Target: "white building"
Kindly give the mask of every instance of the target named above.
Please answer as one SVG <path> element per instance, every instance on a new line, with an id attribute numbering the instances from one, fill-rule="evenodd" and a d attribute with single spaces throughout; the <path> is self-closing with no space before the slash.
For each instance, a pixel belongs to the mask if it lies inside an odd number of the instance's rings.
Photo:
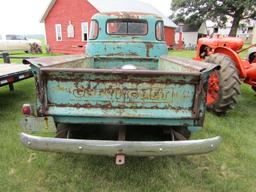
<path id="1" fill-rule="evenodd" d="M 205 22 L 200 25 L 202 26 L 189 25 L 185 25 L 181 28 L 182 27 L 178 27 L 175 34 L 175 41 L 177 45 L 178 43 L 180 33 L 180 29 L 182 32 L 182 39 L 184 43 L 184 47 L 187 49 L 195 49 L 197 45 L 197 41 L 199 37 L 206 36 L 207 34 L 207 29 L 206 24 Z"/>
<path id="2" fill-rule="evenodd" d="M 237 37 L 239 37 L 243 39 L 245 43 L 252 43 L 253 35 L 253 28 L 255 27 L 256 23 L 256 21 L 251 19 L 247 19 L 249 20 L 244 20 L 240 22 L 240 26 L 237 31 Z M 232 26 L 232 21 L 231 19 L 226 23 L 226 27 L 222 28 L 218 27 L 217 24 L 210 21 L 206 21 L 207 25 L 208 34 L 216 33 L 220 34 L 224 36 L 228 36 Z"/>
<path id="3" fill-rule="evenodd" d="M 192 49 L 196 47 L 198 38 L 199 38 L 204 35 L 210 35 L 216 33 L 220 34 L 224 36 L 228 36 L 231 29 L 232 24 L 232 20 L 227 23 L 226 27 L 222 28 L 218 27 L 217 24 L 208 20 L 209 21 L 203 22 L 201 26 L 185 25 L 182 28 L 183 33 L 182 34 L 182 38 L 184 43 L 184 47 L 187 49 Z M 243 39 L 245 43 L 256 43 L 256 21 L 254 20 L 241 21 L 242 27 L 239 27 L 237 33 L 237 37 L 239 37 Z M 175 36 L 175 40 L 176 44 L 178 44 L 180 28 L 181 27 L 177 28 Z"/>

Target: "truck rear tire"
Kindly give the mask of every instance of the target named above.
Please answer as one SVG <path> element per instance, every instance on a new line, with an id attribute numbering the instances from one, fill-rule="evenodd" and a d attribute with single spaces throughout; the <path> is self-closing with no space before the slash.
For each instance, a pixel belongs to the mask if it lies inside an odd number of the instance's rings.
<path id="1" fill-rule="evenodd" d="M 56 127 L 57 127 L 56 134 L 56 136 L 54 137 L 59 138 L 67 138 L 68 136 L 69 128 L 66 124 L 58 123 Z"/>
<path id="2" fill-rule="evenodd" d="M 189 128 L 184 127 L 183 128 L 175 129 L 175 139 L 178 140 L 188 140 L 190 138 L 191 134 L 191 132 L 187 129 Z"/>
<path id="3" fill-rule="evenodd" d="M 225 55 L 223 54 L 217 53 L 211 55 L 204 60 L 207 62 L 217 64 L 221 66 L 221 69 L 218 71 L 214 71 L 209 80 L 208 90 L 207 95 L 207 109 L 217 114 L 217 115 L 221 115 L 226 114 L 227 111 L 233 109 L 235 104 L 237 103 L 237 98 L 239 94 L 240 96 L 240 86 L 241 82 L 240 81 L 238 72 L 236 68 L 235 64 L 232 59 Z"/>

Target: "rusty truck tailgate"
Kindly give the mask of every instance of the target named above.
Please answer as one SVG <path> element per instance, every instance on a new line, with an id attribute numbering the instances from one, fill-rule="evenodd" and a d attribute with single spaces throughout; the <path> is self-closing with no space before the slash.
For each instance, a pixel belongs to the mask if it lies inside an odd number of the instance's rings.
<path id="1" fill-rule="evenodd" d="M 64 63 L 63 61 L 58 64 L 40 66 L 35 64 L 33 68 L 40 69 L 36 78 L 38 99 L 38 114 L 55 117 L 55 121 L 73 123 L 109 123 L 140 124 L 179 125 L 196 125 L 195 121 L 199 121 L 198 125 L 201 126 L 204 115 L 204 110 L 205 92 L 207 88 L 207 74 L 215 67 L 204 67 L 207 65 L 189 65 L 188 60 L 166 57 L 162 57 L 155 70 L 145 69 L 134 69 L 130 70 L 117 68 L 94 68 L 93 65 L 94 60 L 87 58 L 87 60 L 75 57 L 73 62 L 68 55 L 68 62 Z M 121 65 L 117 62 L 116 66 Z"/>
<path id="2" fill-rule="evenodd" d="M 145 71 L 140 74 L 129 74 L 124 72 L 120 73 L 101 73 L 101 71 L 96 72 L 89 71 L 85 73 L 81 72 L 68 72 L 48 71 L 46 80 L 47 106 L 47 114 L 52 115 L 92 116 L 109 117 L 132 117 L 155 118 L 191 118 L 193 114 L 193 103 L 196 92 L 196 87 L 199 77 L 195 76 L 189 76 L 185 77 L 168 74 L 149 74 Z"/>

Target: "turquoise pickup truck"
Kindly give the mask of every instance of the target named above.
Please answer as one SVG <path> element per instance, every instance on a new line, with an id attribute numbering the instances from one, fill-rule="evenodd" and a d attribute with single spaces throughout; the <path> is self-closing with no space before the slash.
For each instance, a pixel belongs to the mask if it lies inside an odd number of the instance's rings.
<path id="1" fill-rule="evenodd" d="M 32 59 L 28 60 L 34 74 L 36 85 L 36 105 L 24 104 L 23 109 L 24 117 L 21 123 L 23 130 L 20 136 L 21 142 L 27 147 L 33 150 L 116 156 L 116 164 L 123 164 L 126 156 L 156 156 L 187 155 L 207 153 L 216 149 L 220 143 L 220 137 L 216 137 L 197 140 L 188 140 L 192 132 L 200 130 L 203 126 L 205 111 L 205 102 L 209 76 L 213 70 L 217 70 L 218 66 L 212 64 L 168 56 L 168 51 L 164 38 L 163 19 L 156 15 L 141 13 L 120 12 L 116 13 L 97 13 L 92 19 L 90 27 L 90 38 L 84 55 L 71 55 Z M 46 135 L 46 133 L 54 133 L 52 137 Z"/>

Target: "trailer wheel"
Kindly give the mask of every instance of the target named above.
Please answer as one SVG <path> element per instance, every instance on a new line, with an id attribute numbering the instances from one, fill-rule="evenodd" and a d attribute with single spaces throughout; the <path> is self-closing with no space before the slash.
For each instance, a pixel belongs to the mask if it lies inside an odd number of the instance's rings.
<path id="1" fill-rule="evenodd" d="M 214 71 L 210 77 L 208 86 L 207 99 L 207 109 L 211 111 L 212 111 L 218 115 L 222 115 L 224 114 L 229 110 L 233 109 L 235 104 L 237 103 L 237 98 L 240 93 L 240 84 L 241 84 L 237 70 L 234 62 L 227 56 L 223 54 L 215 53 L 217 54 L 213 54 L 206 58 L 205 62 L 213 63 L 217 64 L 221 66 L 221 69 L 217 71 L 218 70 Z"/>

